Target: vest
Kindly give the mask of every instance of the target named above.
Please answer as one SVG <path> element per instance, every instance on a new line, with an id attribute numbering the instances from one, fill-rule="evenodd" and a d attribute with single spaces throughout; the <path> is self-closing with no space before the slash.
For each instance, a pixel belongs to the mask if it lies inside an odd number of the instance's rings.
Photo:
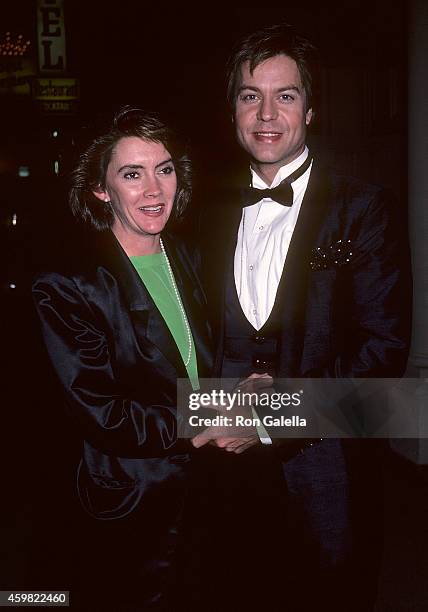
<path id="1" fill-rule="evenodd" d="M 280 327 L 277 315 L 279 309 L 275 305 L 266 323 L 258 331 L 254 328 L 243 313 L 236 290 L 232 260 L 231 264 L 228 268 L 226 284 L 225 301 L 225 325 L 224 354 L 221 373 L 222 378 L 244 378 L 253 372 L 260 373 L 268 373 L 272 376 L 276 375 L 278 355 L 278 332 Z"/>

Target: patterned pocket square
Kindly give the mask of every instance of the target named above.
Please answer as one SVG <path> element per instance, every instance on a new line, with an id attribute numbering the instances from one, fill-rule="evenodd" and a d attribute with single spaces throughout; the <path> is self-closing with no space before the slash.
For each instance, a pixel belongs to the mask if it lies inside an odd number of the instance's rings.
<path id="1" fill-rule="evenodd" d="M 337 267 L 341 267 L 349 264 L 353 255 L 351 240 L 341 240 L 341 239 L 326 247 L 317 247 L 312 250 L 310 266 L 313 271 L 331 269 Z"/>

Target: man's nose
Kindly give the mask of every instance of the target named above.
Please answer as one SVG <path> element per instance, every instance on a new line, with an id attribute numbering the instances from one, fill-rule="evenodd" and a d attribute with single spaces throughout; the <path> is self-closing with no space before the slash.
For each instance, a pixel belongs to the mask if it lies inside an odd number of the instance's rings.
<path id="1" fill-rule="evenodd" d="M 262 99 L 261 104 L 259 105 L 257 118 L 262 121 L 268 121 L 276 119 L 278 115 L 276 105 L 274 100 L 268 97 Z"/>
<path id="2" fill-rule="evenodd" d="M 143 190 L 144 197 L 149 198 L 157 197 L 161 192 L 160 185 L 157 176 L 147 177 Z"/>

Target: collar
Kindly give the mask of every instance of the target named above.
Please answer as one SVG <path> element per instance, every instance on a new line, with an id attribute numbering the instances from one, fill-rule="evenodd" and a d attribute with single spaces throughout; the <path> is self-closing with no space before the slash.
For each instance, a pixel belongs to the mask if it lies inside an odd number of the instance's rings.
<path id="1" fill-rule="evenodd" d="M 308 157 L 309 151 L 306 145 L 304 151 L 295 159 L 291 162 L 281 167 L 278 171 L 273 180 L 271 186 L 267 185 L 261 177 L 250 167 L 252 186 L 258 189 L 274 188 L 279 185 L 282 181 L 295 171 L 306 159 Z"/>

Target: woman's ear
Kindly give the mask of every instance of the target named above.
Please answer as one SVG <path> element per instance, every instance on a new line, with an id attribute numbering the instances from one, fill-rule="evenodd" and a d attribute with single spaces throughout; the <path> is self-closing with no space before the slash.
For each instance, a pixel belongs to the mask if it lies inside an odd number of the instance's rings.
<path id="1" fill-rule="evenodd" d="M 102 201 L 107 203 L 110 202 L 110 199 L 106 190 L 100 188 L 99 189 L 93 190 L 92 191 L 95 197 Z"/>

